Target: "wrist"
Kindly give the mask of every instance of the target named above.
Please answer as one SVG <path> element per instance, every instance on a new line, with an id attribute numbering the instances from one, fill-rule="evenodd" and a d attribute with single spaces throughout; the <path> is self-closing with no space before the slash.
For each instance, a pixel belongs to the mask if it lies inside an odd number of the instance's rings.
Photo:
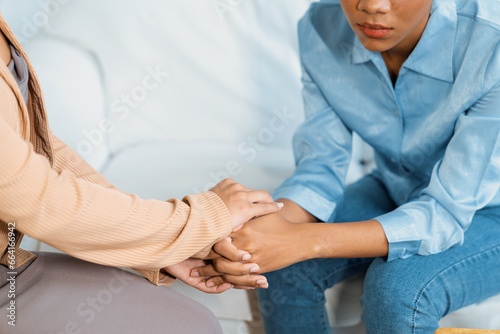
<path id="1" fill-rule="evenodd" d="M 281 202 L 285 205 L 278 213 L 284 218 L 293 223 L 300 223 L 317 222 L 317 219 L 307 211 L 300 206 L 296 203 L 288 199 L 281 198 L 276 201 Z"/>
<path id="2" fill-rule="evenodd" d="M 322 257 L 323 251 L 322 243 L 320 239 L 320 235 L 318 234 L 319 228 L 321 224 L 315 223 L 302 223 L 298 224 L 293 224 L 297 226 L 297 235 L 298 239 L 296 248 L 299 253 L 299 261 L 303 261 Z"/>

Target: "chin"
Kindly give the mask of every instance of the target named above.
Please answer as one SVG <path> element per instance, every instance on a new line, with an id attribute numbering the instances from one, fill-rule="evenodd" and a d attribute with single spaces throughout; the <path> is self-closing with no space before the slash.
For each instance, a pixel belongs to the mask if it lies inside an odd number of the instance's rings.
<path id="1" fill-rule="evenodd" d="M 363 35 L 364 36 L 358 36 L 357 34 L 357 37 L 360 41 L 363 46 L 368 50 L 374 52 L 383 52 L 389 50 L 395 46 L 392 42 L 386 39 L 381 39 L 369 38 Z"/>

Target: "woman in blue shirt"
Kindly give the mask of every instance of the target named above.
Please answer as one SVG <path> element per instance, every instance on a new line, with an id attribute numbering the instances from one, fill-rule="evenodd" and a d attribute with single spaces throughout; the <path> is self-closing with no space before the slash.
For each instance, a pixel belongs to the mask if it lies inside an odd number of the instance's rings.
<path id="1" fill-rule="evenodd" d="M 254 220 L 232 235 L 233 245 L 252 253 L 252 261 L 260 265 L 260 273 L 281 269 L 268 274 L 269 289 L 258 291 L 267 333 L 331 333 L 326 316 L 324 290 L 355 274 L 366 271 L 363 304 L 363 317 L 367 333 L 433 333 L 442 317 L 452 311 L 500 293 L 500 2 L 496 0 L 326 0 L 313 4 L 298 26 L 303 77 L 306 120 L 297 131 L 293 141 L 297 167 L 295 173 L 276 190 L 274 196 L 286 204 L 280 213 Z M 354 184 L 344 187 L 346 173 L 351 157 L 351 136 L 354 131 L 375 149 L 376 171 Z M 218 272 L 235 274 L 230 263 L 219 260 L 216 266 Z M 226 250 L 230 247 L 221 243 L 215 250 L 231 259 Z M 198 271 L 204 275 L 216 274 L 205 268 Z M 319 224 L 314 222 L 335 222 L 335 224 Z"/>

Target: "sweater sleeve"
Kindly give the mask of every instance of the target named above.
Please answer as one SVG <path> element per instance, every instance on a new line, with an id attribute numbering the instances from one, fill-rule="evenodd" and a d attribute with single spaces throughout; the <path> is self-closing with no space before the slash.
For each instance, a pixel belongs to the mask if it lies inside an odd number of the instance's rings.
<path id="1" fill-rule="evenodd" d="M 59 140 L 55 142 L 56 160 L 53 169 L 45 157 L 35 153 L 31 144 L 23 140 L 4 120 L 0 118 L 0 212 L 0 219 L 4 221 L 15 221 L 19 231 L 80 259 L 105 265 L 136 268 L 155 284 L 162 283 L 163 273 L 147 271 L 153 268 L 163 268 L 182 261 L 190 257 L 204 254 L 211 245 L 229 235 L 232 228 L 231 217 L 223 202 L 216 194 L 209 192 L 188 196 L 182 200 L 172 199 L 165 202 L 154 200 L 144 200 L 135 195 L 119 192 L 108 182 Z"/>
<path id="2" fill-rule="evenodd" d="M 72 149 L 60 139 L 51 133 L 51 140 L 54 156 L 54 163 L 53 168 L 56 172 L 60 173 L 65 170 L 71 171 L 77 178 L 91 182 L 112 190 L 120 191 L 114 186 L 103 176 L 92 167 Z"/>
<path id="3" fill-rule="evenodd" d="M 51 132 L 51 142 L 53 147 L 54 159 L 53 169 L 59 173 L 66 170 L 72 172 L 77 178 L 101 185 L 106 188 L 115 190 L 120 192 L 122 192 L 109 182 L 103 175 L 99 173 L 65 143 L 53 134 Z M 155 285 L 169 285 L 175 280 L 169 274 L 159 269 L 135 269 Z"/>

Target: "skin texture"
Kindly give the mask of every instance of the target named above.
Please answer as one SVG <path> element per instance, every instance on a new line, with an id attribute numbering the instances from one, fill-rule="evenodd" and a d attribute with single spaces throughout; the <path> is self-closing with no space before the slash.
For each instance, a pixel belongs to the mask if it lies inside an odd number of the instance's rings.
<path id="1" fill-rule="evenodd" d="M 205 285 L 205 281 L 210 278 L 205 275 L 198 275 L 190 272 L 194 268 L 207 265 L 213 268 L 216 266 L 224 270 L 225 259 L 223 263 L 219 263 L 223 259 L 219 256 L 209 256 L 208 260 L 213 259 L 209 262 L 193 259 L 188 259 L 180 263 L 164 268 L 171 275 L 180 279 L 187 284 L 207 293 L 219 293 L 233 287 L 244 289 L 260 287 L 263 288 L 267 287 L 267 279 L 263 276 L 253 274 L 261 269 L 256 263 L 238 262 L 247 260 L 251 257 L 248 252 L 237 250 L 229 241 L 225 243 L 221 243 L 220 247 L 227 246 L 223 250 L 234 263 L 231 267 L 232 271 L 236 271 L 237 275 L 227 274 L 226 279 L 228 283 L 214 286 L 209 284 Z M 275 202 L 267 191 L 255 191 L 240 184 L 231 179 L 227 179 L 222 181 L 210 190 L 217 194 L 223 201 L 226 205 L 233 221 L 233 228 L 238 229 L 246 222 L 253 218 L 276 212 L 280 210 L 282 205 Z"/>
<path id="2" fill-rule="evenodd" d="M 379 222 L 375 220 L 329 224 L 318 223 L 316 218 L 291 200 L 280 199 L 286 206 L 277 213 L 255 219 L 247 223 L 239 230 L 231 235 L 233 245 L 238 249 L 248 251 L 252 257 L 252 262 L 259 265 L 259 274 L 279 269 L 300 261 L 314 258 L 387 257 L 389 246 L 385 234 Z M 342 8 L 352 29 L 364 47 L 371 51 L 380 52 L 386 64 L 390 77 L 395 85 L 401 66 L 416 46 L 424 31 L 430 16 L 432 0 L 339 0 Z M 234 262 L 234 250 L 216 243 L 213 250 L 226 260 L 219 260 L 219 266 L 207 266 L 193 270 L 197 275 L 212 276 L 207 282 L 218 284 L 231 281 L 238 272 L 238 267 L 246 261 Z M 374 29 L 391 30 L 382 37 L 367 36 L 358 25 Z"/>
<path id="3" fill-rule="evenodd" d="M 248 188 L 240 184 L 229 178 L 220 182 L 210 190 L 218 195 L 226 205 L 231 215 L 233 222 L 233 228 L 236 228 L 253 218 L 276 212 L 281 209 L 280 205 L 274 201 L 270 194 L 266 191 L 256 191 Z"/>
<path id="4" fill-rule="evenodd" d="M 267 280 L 264 276 L 254 274 L 261 271 L 259 266 L 252 261 L 249 253 L 238 249 L 232 241 L 232 238 L 229 237 L 218 243 L 214 251 L 208 256 L 213 261 L 209 261 L 206 272 L 193 270 L 191 274 L 195 277 L 203 277 L 206 281 L 212 276 L 225 274 L 225 282 L 230 282 L 234 288 L 240 289 L 261 288 L 268 288 Z M 209 281 L 208 283 L 213 282 L 215 286 L 224 282 L 220 281 Z M 219 252 L 227 255 L 227 258 L 221 256 L 216 252 Z"/>
<path id="5" fill-rule="evenodd" d="M 298 262 L 315 258 L 378 257 L 388 255 L 388 245 L 382 226 L 375 220 L 356 222 L 331 224 L 321 223 L 292 223 L 282 216 L 281 213 L 257 218 L 247 223 L 238 231 L 231 234 L 232 244 L 238 249 L 248 251 L 252 256 L 251 261 L 259 266 L 257 273 L 264 273 L 277 270 Z M 232 250 L 226 247 L 221 247 L 220 243 L 214 246 L 214 251 L 225 258 L 220 259 L 218 264 L 195 269 L 200 276 L 213 276 L 208 281 L 216 285 L 232 281 L 234 275 L 238 274 L 238 266 L 246 261 L 234 262 L 230 260 Z"/>
<path id="6" fill-rule="evenodd" d="M 314 247 L 308 247 L 306 252 L 297 252 L 296 248 L 304 244 L 303 240 L 314 235 L 305 233 L 312 232 L 307 230 L 307 226 L 312 224 L 301 224 L 291 223 L 280 215 L 274 214 L 257 218 L 246 224 L 238 231 L 231 234 L 232 244 L 236 249 L 243 249 L 252 254 L 252 262 L 258 263 L 258 272 L 266 272 L 279 269 L 300 261 L 305 260 L 314 256 Z M 234 270 L 229 259 L 222 258 L 213 266 L 204 270 L 199 270 L 200 274 L 206 276 L 212 276 L 218 273 L 225 273 L 229 272 L 235 274 Z M 214 246 L 214 252 L 224 254 L 230 256 L 231 250 L 222 248 L 220 243 Z"/>
<path id="7" fill-rule="evenodd" d="M 402 65 L 416 46 L 421 37 L 429 19 L 432 4 L 432 0 L 339 0 L 349 24 L 364 47 L 370 51 L 381 52 L 388 69 L 391 79 L 395 82 L 400 69 Z M 376 24 L 391 28 L 392 31 L 389 36 L 380 39 L 367 37 L 360 29 L 358 25 L 366 22 L 372 24 Z"/>
<path id="8" fill-rule="evenodd" d="M 229 283 L 225 283 L 215 286 L 207 286 L 205 280 L 206 282 L 207 277 L 193 277 L 189 275 L 192 269 L 198 267 L 203 266 L 207 264 L 205 261 L 196 259 L 188 259 L 180 263 L 167 267 L 167 272 L 173 276 L 179 279 L 185 283 L 198 289 L 206 293 L 221 293 L 229 289 L 233 288 L 233 285 Z"/>

